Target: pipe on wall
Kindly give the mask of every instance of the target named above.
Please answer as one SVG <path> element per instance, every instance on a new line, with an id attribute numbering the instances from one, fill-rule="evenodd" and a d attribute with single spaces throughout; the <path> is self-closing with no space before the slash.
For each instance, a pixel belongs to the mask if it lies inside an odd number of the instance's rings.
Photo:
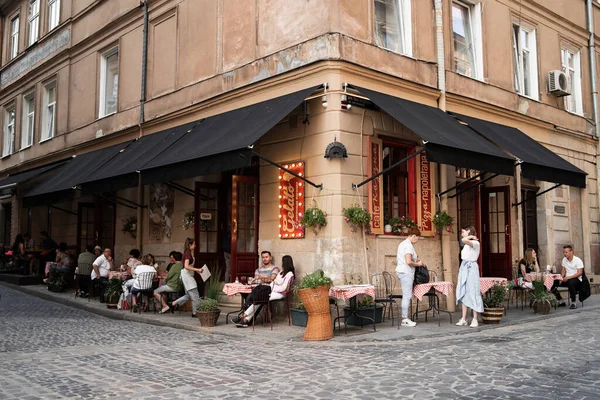
<path id="1" fill-rule="evenodd" d="M 143 7 L 143 32 L 142 55 L 141 87 L 140 108 L 140 125 L 145 122 L 145 104 L 146 100 L 147 78 L 147 58 L 148 36 L 148 0 L 141 0 Z"/>
<path id="2" fill-rule="evenodd" d="M 595 125 L 595 136 L 600 138 L 600 126 L 598 123 L 598 95 L 596 73 L 595 43 L 595 38 L 593 14 L 593 6 L 592 4 L 593 0 L 586 0 L 586 7 L 587 21 L 589 36 L 588 42 L 589 54 L 590 74 L 593 109 L 593 118 Z"/>

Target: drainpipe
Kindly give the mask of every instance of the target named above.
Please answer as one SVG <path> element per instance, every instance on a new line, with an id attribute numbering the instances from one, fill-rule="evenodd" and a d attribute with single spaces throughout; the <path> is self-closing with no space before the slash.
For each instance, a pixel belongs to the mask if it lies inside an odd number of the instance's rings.
<path id="1" fill-rule="evenodd" d="M 445 71 L 445 52 L 444 41 L 443 18 L 442 0 L 434 0 L 437 56 L 438 76 L 438 88 L 440 92 L 440 96 L 438 102 L 438 106 L 442 111 L 446 112 L 446 94 Z M 447 281 L 452 281 L 455 274 L 450 246 L 450 236 L 446 234 L 441 234 L 443 279 Z M 448 167 L 442 164 L 438 164 L 440 184 L 440 192 L 444 191 L 448 189 Z M 455 298 L 454 294 L 447 295 L 447 309 L 451 312 L 455 311 Z M 448 211 L 448 198 L 445 196 L 440 199 L 440 211 L 444 210 Z"/>
<path id="2" fill-rule="evenodd" d="M 589 41 L 588 45 L 589 51 L 589 57 L 590 75 L 593 110 L 593 118 L 595 130 L 595 136 L 599 141 L 597 145 L 596 161 L 597 169 L 596 171 L 597 175 L 597 193 L 599 203 L 600 201 L 600 178 L 600 165 L 599 161 L 600 155 L 600 128 L 598 112 L 598 94 L 596 74 L 595 33 L 594 24 L 592 0 L 586 0 L 586 7 L 587 21 L 589 36 Z M 586 192 L 588 191 L 582 191 L 582 197 Z"/>
<path id="3" fill-rule="evenodd" d="M 147 72 L 147 58 L 148 36 L 148 0 L 141 0 L 143 3 L 143 10 L 144 14 L 143 19 L 143 33 L 142 56 L 141 88 L 140 109 L 140 125 L 145 122 L 144 109 L 145 104 L 146 100 Z M 141 129 L 140 132 L 141 135 Z"/>

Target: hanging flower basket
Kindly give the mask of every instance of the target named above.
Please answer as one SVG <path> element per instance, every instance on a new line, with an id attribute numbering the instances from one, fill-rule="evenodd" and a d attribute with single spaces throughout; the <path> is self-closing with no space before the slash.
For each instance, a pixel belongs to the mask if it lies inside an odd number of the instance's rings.
<path id="1" fill-rule="evenodd" d="M 137 234 L 137 217 L 135 216 L 130 216 L 132 217 L 127 217 L 122 219 L 123 224 L 123 228 L 121 230 L 123 233 L 131 235 L 132 238 L 136 238 Z"/>
<path id="2" fill-rule="evenodd" d="M 354 233 L 360 230 L 364 230 L 365 233 L 370 235 L 372 234 L 371 227 L 371 216 L 368 210 L 364 208 L 357 205 L 347 208 L 343 209 L 344 219 Z"/>
<path id="3" fill-rule="evenodd" d="M 183 230 L 187 230 L 194 227 L 195 216 L 194 211 L 189 211 L 184 213 L 183 224 Z"/>
<path id="4" fill-rule="evenodd" d="M 432 222 L 436 229 L 435 236 L 440 235 L 445 231 L 449 233 L 454 232 L 453 228 L 454 218 L 452 217 L 444 211 L 435 214 L 433 218 L 432 217 Z"/>
<path id="5" fill-rule="evenodd" d="M 307 228 L 312 228 L 314 234 L 317 236 L 321 229 L 327 225 L 327 219 L 326 221 L 327 214 L 322 210 L 318 207 L 317 203 L 313 199 L 312 207 L 307 209 L 304 214 L 298 225 L 304 230 Z"/>

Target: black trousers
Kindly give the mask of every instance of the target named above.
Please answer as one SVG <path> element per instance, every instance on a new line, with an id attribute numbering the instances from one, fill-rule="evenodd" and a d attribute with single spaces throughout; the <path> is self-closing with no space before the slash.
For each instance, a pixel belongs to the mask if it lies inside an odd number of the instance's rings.
<path id="1" fill-rule="evenodd" d="M 93 280 L 92 279 L 92 284 L 94 288 L 99 288 L 100 290 L 99 297 L 100 303 L 104 303 L 105 301 L 104 297 L 106 289 L 108 285 L 108 278 L 106 277 L 100 277 Z"/>
<path id="2" fill-rule="evenodd" d="M 559 287 L 568 287 L 570 299 L 575 304 L 577 292 L 582 288 L 582 282 L 577 278 L 573 278 L 575 279 L 570 279 L 566 282 L 555 280 L 552 289 L 552 291 L 557 299 L 557 300 L 561 301 L 562 297 L 556 288 Z"/>
<path id="3" fill-rule="evenodd" d="M 257 285 L 247 297 L 245 304 L 246 308 L 256 302 L 262 303 L 257 306 L 253 316 L 260 315 L 262 304 L 266 303 L 270 297 L 271 289 L 270 285 Z"/>

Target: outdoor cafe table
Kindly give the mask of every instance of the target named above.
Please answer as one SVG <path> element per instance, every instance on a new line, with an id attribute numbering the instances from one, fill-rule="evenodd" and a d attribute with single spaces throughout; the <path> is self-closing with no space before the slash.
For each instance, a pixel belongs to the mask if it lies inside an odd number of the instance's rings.
<path id="1" fill-rule="evenodd" d="M 483 295 L 497 283 L 504 285 L 506 285 L 507 280 L 506 278 L 496 277 L 481 277 L 480 280 L 480 293 Z"/>
<path id="2" fill-rule="evenodd" d="M 363 316 L 358 313 L 358 309 L 356 301 L 356 296 L 363 295 L 371 296 L 374 301 L 375 297 L 375 286 L 368 284 L 361 284 L 357 285 L 344 285 L 331 287 L 328 295 L 337 299 L 349 300 L 350 310 L 350 314 L 346 315 L 345 311 L 343 316 L 339 316 L 333 320 L 333 324 L 335 328 L 335 321 L 343 318 L 345 325 L 345 331 L 347 334 L 347 320 L 354 315 L 360 319 L 362 324 L 362 319 L 372 320 L 374 331 L 376 331 L 375 316 L 375 312 L 376 308 L 373 301 L 373 318 Z"/>
<path id="3" fill-rule="evenodd" d="M 241 294 L 241 309 L 233 311 L 227 314 L 226 319 L 226 325 L 229 321 L 229 315 L 241 312 L 244 310 L 244 306 L 246 298 L 252 291 L 252 289 L 257 285 L 250 285 L 239 283 L 228 283 L 224 285 L 223 291 L 228 297 L 232 297 L 237 294 Z"/>
<path id="4" fill-rule="evenodd" d="M 438 322 L 438 327 L 440 324 L 440 320 L 439 316 L 440 312 L 448 313 L 450 317 L 450 323 L 452 323 L 452 317 L 451 313 L 445 310 L 439 310 L 439 299 L 435 293 L 436 291 L 446 296 L 452 292 L 454 286 L 452 282 L 442 281 L 440 282 L 432 282 L 414 285 L 413 290 L 413 296 L 417 298 L 419 302 L 422 301 L 424 296 L 429 293 L 431 294 L 427 296 L 429 299 L 429 308 L 418 312 L 418 302 L 417 305 L 417 310 L 413 315 L 413 319 L 417 319 L 419 313 L 425 313 L 425 317 L 427 322 L 427 312 L 432 310 L 434 317 L 437 310 Z"/>
<path id="5" fill-rule="evenodd" d="M 529 273 L 531 274 L 526 274 L 526 278 L 530 281 L 535 281 L 533 280 L 541 279 L 544 281 L 544 285 L 548 291 L 550 291 L 553 285 L 555 280 L 563 281 L 562 280 L 562 276 L 561 274 L 535 273 Z"/>

